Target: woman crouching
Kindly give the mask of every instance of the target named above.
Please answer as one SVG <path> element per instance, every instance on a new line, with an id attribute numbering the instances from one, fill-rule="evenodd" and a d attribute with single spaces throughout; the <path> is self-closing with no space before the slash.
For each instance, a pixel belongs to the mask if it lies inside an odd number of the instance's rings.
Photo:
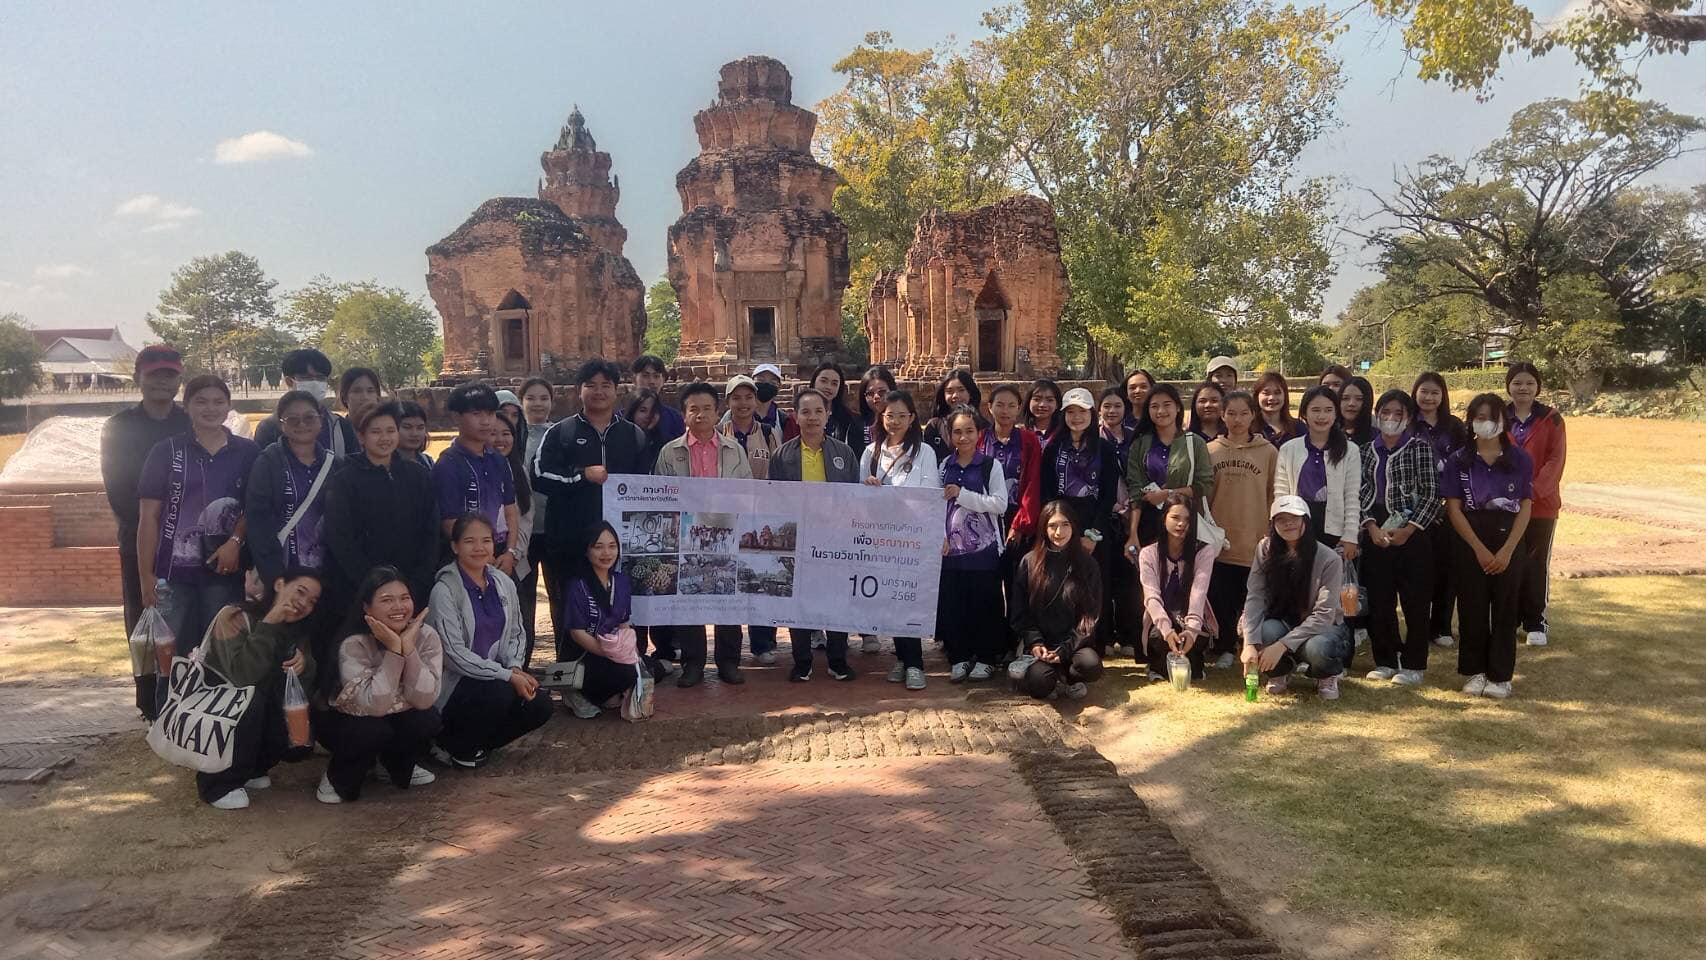
<path id="1" fill-rule="evenodd" d="M 1099 566 L 1082 544 L 1073 512 L 1064 501 L 1054 500 L 1042 508 L 1039 518 L 1043 534 L 1019 565 L 1011 596 L 1010 623 L 1023 651 L 1036 658 L 1026 670 L 1019 685 L 1034 698 L 1047 699 L 1063 694 L 1078 700 L 1087 695 L 1087 684 L 1101 678 L 1104 666 L 1094 647 L 1095 629 L 1101 607 L 1101 582 Z"/>
<path id="2" fill-rule="evenodd" d="M 360 799 L 362 785 L 369 772 L 377 772 L 400 789 L 433 783 L 435 776 L 420 765 L 442 724 L 435 704 L 441 688 L 443 654 L 438 632 L 423 623 L 427 610 L 416 613 L 409 585 L 399 568 L 381 565 L 365 577 L 358 591 L 365 629 L 348 635 L 339 646 L 335 689 L 321 736 L 332 757 L 317 791 L 317 800 L 333 804 Z"/>
<path id="3" fill-rule="evenodd" d="M 579 659 L 585 667 L 581 689 L 565 692 L 565 703 L 582 720 L 597 717 L 602 709 L 620 709 L 622 697 L 635 686 L 642 672 L 654 676 L 658 671 L 639 654 L 636 635 L 631 627 L 632 583 L 629 575 L 617 569 L 620 558 L 620 542 L 615 528 L 608 521 L 602 522 L 587 549 L 584 572 L 569 582 L 563 607 L 564 624 L 574 642 L 581 648 Z"/>
<path id="4" fill-rule="evenodd" d="M 1301 659 L 1316 682 L 1321 699 L 1336 700 L 1339 696 L 1339 681 L 1353 650 L 1350 627 L 1344 622 L 1340 594 L 1343 578 L 1343 560 L 1337 551 L 1320 543 L 1309 531 L 1310 506 L 1301 496 L 1278 496 L 1271 507 L 1272 534 L 1258 544 L 1247 585 L 1247 597 L 1242 616 L 1243 664 L 1255 664 L 1268 675 L 1267 692 L 1274 696 L 1287 690 L 1289 677 Z"/>

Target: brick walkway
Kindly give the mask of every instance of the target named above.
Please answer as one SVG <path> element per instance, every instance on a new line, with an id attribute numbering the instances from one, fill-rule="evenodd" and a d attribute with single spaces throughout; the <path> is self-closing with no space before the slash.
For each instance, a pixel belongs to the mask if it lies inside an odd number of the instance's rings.
<path id="1" fill-rule="evenodd" d="M 0 683 L 0 784 L 39 782 L 54 770 L 65 767 L 104 735 L 130 730 L 139 731 L 145 729 L 134 706 L 134 686 L 130 678 L 121 681 L 85 680 L 48 684 L 33 682 Z"/>
<path id="2" fill-rule="evenodd" d="M 332 955 L 344 960 L 402 957 L 762 957 L 977 958 L 1128 958 L 1120 932 L 1023 782 L 1003 757 L 967 756 L 799 765 L 764 763 L 661 775 L 627 774 L 580 780 L 569 789 L 556 777 L 491 782 L 491 795 L 459 807 L 346 946 Z"/>

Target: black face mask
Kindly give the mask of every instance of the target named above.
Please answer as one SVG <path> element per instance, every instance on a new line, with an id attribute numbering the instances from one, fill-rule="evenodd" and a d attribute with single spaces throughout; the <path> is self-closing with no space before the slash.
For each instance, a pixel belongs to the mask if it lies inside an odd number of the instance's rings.
<path id="1" fill-rule="evenodd" d="M 778 385 L 767 382 L 758 382 L 755 387 L 756 396 L 760 402 L 767 403 L 773 400 L 779 391 Z"/>

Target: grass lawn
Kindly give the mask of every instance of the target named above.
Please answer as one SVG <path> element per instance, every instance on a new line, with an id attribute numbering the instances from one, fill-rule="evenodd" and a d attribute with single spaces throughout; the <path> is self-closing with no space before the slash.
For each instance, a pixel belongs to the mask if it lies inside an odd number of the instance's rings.
<path id="1" fill-rule="evenodd" d="M 1628 485 L 1676 490 L 1706 497 L 1706 422 L 1581 417 L 1567 419 L 1566 500 L 1570 481 Z"/>
<path id="2" fill-rule="evenodd" d="M 1706 938 L 1706 733 L 1706 661 L 1683 648 L 1706 630 L 1703 579 L 1629 578 L 1562 582 L 1554 585 L 1554 646 L 1519 650 L 1515 696 L 1503 703 L 1461 696 L 1453 651 L 1434 651 L 1427 688 L 1414 692 L 1358 679 L 1348 683 L 1338 704 L 1322 703 L 1308 690 L 1247 705 L 1231 672 L 1212 672 L 1204 688 L 1180 696 L 1166 686 L 1119 682 L 1105 692 L 1110 710 L 1087 710 L 1088 733 L 1153 795 L 1176 795 L 1201 820 L 1259 834 L 1258 850 L 1203 850 L 1218 831 L 1200 831 L 1192 847 L 1221 872 L 1237 876 L 1248 852 L 1285 861 L 1278 891 L 1289 907 L 1349 928 L 1369 922 L 1390 930 L 1388 954 L 1397 960 L 1681 957 L 1695 955 Z"/>

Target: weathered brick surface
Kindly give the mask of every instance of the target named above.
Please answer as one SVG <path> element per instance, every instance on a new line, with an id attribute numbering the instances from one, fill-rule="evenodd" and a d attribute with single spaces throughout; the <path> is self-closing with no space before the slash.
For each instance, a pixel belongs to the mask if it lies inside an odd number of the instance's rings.
<path id="1" fill-rule="evenodd" d="M 57 546 L 55 536 L 55 507 L 51 505 L 0 506 L 0 606 L 112 604 L 123 601 L 117 546 Z"/>

